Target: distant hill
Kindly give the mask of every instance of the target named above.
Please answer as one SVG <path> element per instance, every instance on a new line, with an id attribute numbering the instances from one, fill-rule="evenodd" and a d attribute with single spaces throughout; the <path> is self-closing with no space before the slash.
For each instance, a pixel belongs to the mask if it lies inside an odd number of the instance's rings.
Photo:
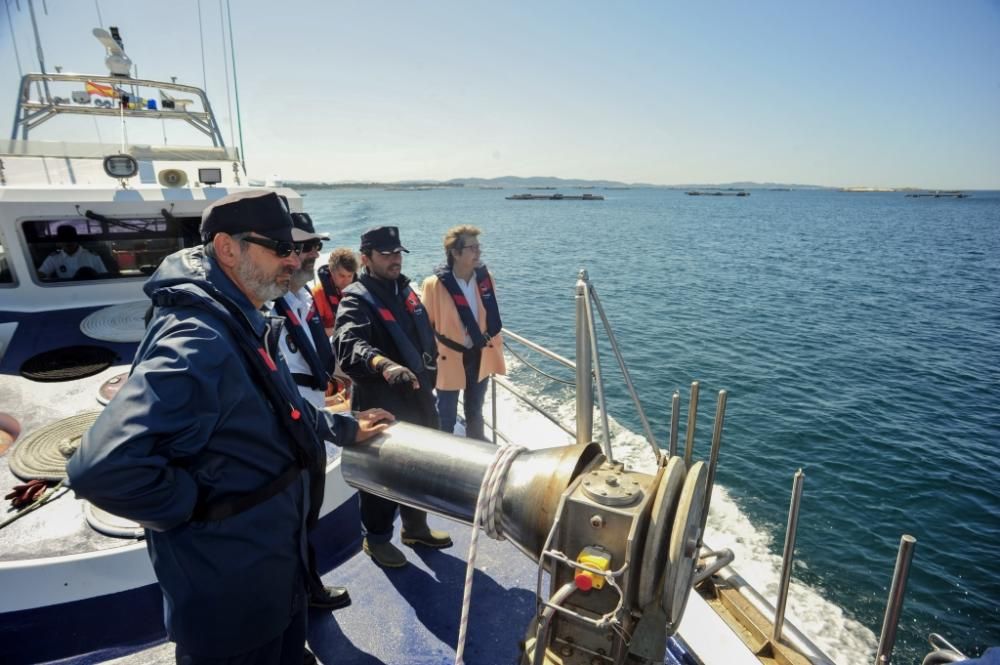
<path id="1" fill-rule="evenodd" d="M 493 178 L 458 178 L 445 181 L 427 180 L 414 180 L 387 182 L 352 182 L 348 181 L 330 182 L 282 181 L 284 185 L 297 189 L 357 188 L 396 189 L 404 189 L 453 187 L 521 189 L 536 188 L 648 188 L 681 189 L 832 189 L 816 185 L 743 181 L 739 182 L 668 185 L 656 185 L 648 183 L 630 183 L 608 180 L 569 179 L 554 177 L 534 177 L 505 176 Z"/>

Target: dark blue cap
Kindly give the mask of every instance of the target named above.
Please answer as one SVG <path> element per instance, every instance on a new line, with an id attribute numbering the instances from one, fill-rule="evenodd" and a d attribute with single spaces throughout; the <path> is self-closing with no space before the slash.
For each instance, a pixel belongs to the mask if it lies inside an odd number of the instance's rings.
<path id="1" fill-rule="evenodd" d="M 381 251 L 396 251 L 409 252 L 406 248 L 401 245 L 397 226 L 380 226 L 369 229 L 362 234 L 360 250 L 364 252 L 368 250 Z"/>
<path id="2" fill-rule="evenodd" d="M 280 241 L 293 241 L 293 224 L 286 200 L 273 191 L 267 190 L 249 190 L 228 195 L 213 202 L 202 212 L 201 233 L 202 239 L 207 242 L 216 234 L 222 232 L 232 235 L 247 232 L 253 232 Z"/>

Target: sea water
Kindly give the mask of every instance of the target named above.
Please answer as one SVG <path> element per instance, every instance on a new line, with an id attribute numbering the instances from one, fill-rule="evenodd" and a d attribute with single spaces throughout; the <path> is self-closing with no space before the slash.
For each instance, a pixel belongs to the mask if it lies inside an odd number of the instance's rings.
<path id="1" fill-rule="evenodd" d="M 840 663 L 872 663 L 901 534 L 913 534 L 917 542 L 893 661 L 918 663 L 927 651 L 926 634 L 939 631 L 971 656 L 1000 643 L 1000 408 L 1000 193 L 978 192 L 965 199 L 906 198 L 904 194 L 753 190 L 751 197 L 692 197 L 670 189 L 597 190 L 605 201 L 507 201 L 513 191 L 451 188 L 425 191 L 309 190 L 303 204 L 336 246 L 357 248 L 360 233 L 375 225 L 397 225 L 407 249 L 403 271 L 418 282 L 443 261 L 442 236 L 451 225 L 472 224 L 482 229 L 483 258 L 496 278 L 504 326 L 572 359 L 574 286 L 579 269 L 586 268 L 607 313 L 656 438 L 667 444 L 671 393 L 681 391 L 681 445 L 685 438 L 690 383 L 700 380 L 701 394 L 695 441 L 695 458 L 708 459 L 717 391 L 729 391 L 721 455 L 706 539 L 712 547 L 733 547 L 738 571 L 774 601 L 793 475 L 801 467 L 805 477 L 788 615 Z M 616 455 L 636 468 L 649 469 L 653 458 L 608 344 L 599 345 Z M 570 388 L 539 376 L 512 357 L 512 380 L 572 426 L 575 405 Z M 514 414 L 512 397 L 498 398 L 500 428 L 524 445 L 549 445 L 565 434 Z M 546 363 L 547 372 L 572 379 L 568 370 Z"/>

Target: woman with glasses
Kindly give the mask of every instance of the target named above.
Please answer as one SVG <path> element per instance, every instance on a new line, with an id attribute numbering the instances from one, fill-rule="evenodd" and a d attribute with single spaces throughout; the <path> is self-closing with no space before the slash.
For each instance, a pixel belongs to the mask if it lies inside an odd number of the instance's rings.
<path id="1" fill-rule="evenodd" d="M 492 276 L 481 262 L 481 248 L 478 240 L 481 230 L 472 225 L 461 225 L 450 229 L 443 238 L 447 264 L 441 266 L 422 283 L 423 300 L 435 332 L 438 354 L 438 372 L 436 386 L 438 410 L 441 430 L 452 433 L 456 422 L 459 391 L 463 391 L 466 436 L 486 440 L 483 413 L 483 408 L 488 376 L 506 373 L 501 333 L 502 325 Z"/>

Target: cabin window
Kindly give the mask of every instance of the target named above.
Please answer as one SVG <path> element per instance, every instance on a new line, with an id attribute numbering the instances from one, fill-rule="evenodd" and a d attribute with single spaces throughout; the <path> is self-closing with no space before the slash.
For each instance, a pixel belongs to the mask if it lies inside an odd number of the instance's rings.
<path id="1" fill-rule="evenodd" d="M 166 217 L 115 219 L 94 215 L 85 217 L 23 221 L 22 228 L 29 252 L 29 259 L 34 264 L 37 280 L 43 284 L 88 280 L 99 280 L 148 277 L 166 256 L 176 251 L 199 243 L 199 218 Z"/>
<path id="2" fill-rule="evenodd" d="M 14 283 L 13 275 L 7 257 L 6 250 L 4 246 L 2 237 L 0 237 L 0 286 L 5 285 L 9 285 Z"/>

